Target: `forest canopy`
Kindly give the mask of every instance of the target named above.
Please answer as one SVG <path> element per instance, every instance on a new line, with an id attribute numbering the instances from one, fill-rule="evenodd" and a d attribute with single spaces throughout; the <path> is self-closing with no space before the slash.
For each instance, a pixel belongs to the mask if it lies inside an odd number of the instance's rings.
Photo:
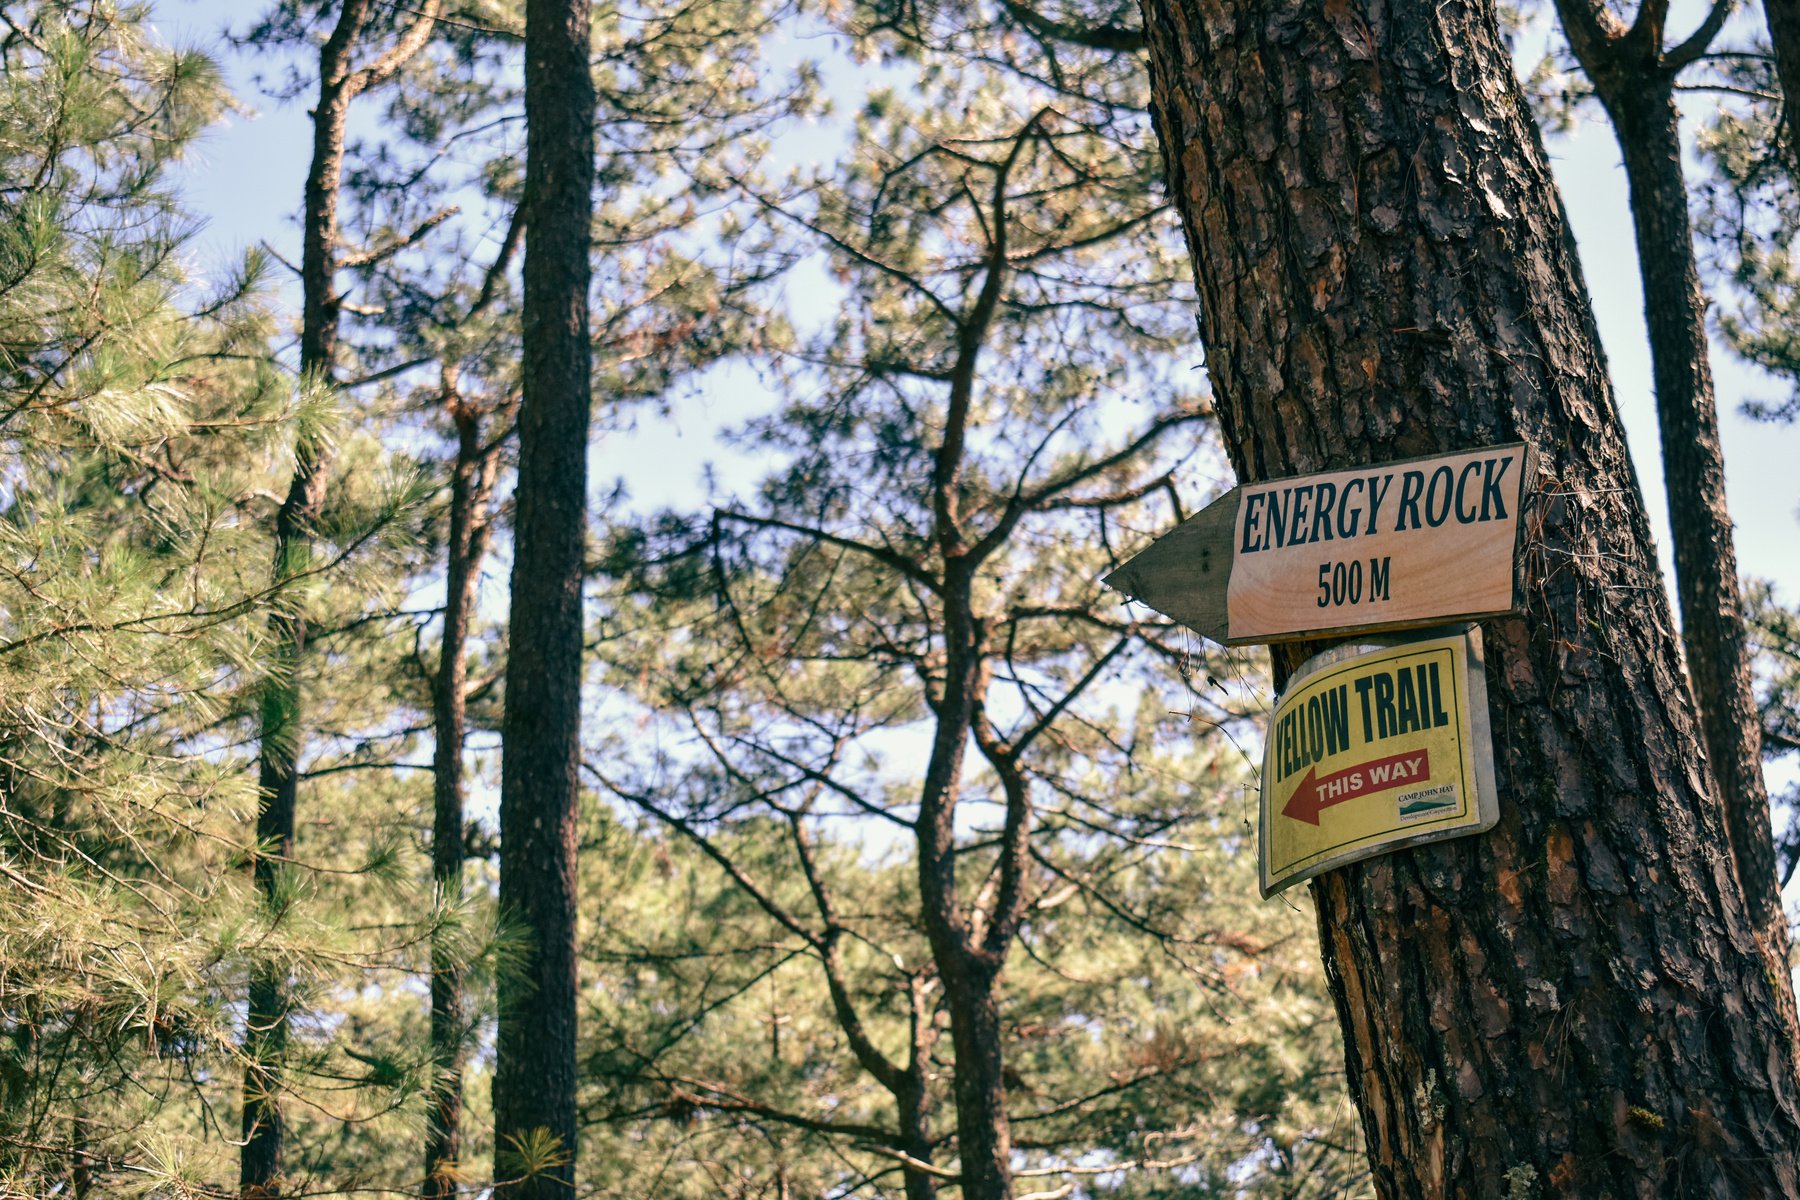
<path id="1" fill-rule="evenodd" d="M 1725 462 L 1751 439 L 1792 450 L 1800 351 L 1790 93 L 1778 12 L 1636 6 L 1456 7 L 1481 55 L 1430 57 L 1401 17 L 1330 5 L 1290 27 L 1234 4 L 709 0 L 611 7 L 580 0 L 281 0 L 265 5 L 0 2 L 0 1197 L 422 1196 L 1018 1200 L 1433 1195 L 1517 1154 L 1510 1195 L 1605 1194 L 1634 1171 L 1660 1195 L 1728 1195 L 1717 1161 L 1749 1159 L 1797 1196 L 1793 1003 L 1791 885 L 1800 857 L 1800 627 L 1792 562 L 1731 531 L 1749 506 L 1799 520 L 1791 478 Z M 1257 892 L 1258 778 L 1272 700 L 1304 654 L 1215 645 L 1101 580 L 1238 482 L 1522 439 L 1538 447 L 1540 591 L 1486 628 L 1506 817 L 1496 833 L 1348 867 L 1264 901 Z M 1603 328 L 1647 296 L 1642 403 L 1613 402 L 1575 245 L 1541 158 L 1582 121 L 1614 128 L 1630 189 L 1582 196 L 1638 235 L 1645 290 L 1627 295 L 1589 258 Z M 1641 1008 L 1644 1076 L 1621 1082 L 1565 1042 L 1620 981 L 1638 913 L 1670 940 Z M 1666 583 L 1623 436 L 1668 462 Z M 1711 1109 L 1709 1054 L 1760 1065 L 1715 1086 L 1769 1100 L 1756 1121 Z M 1633 133 L 1671 137 L 1679 170 L 1653 201 Z M 1584 807 L 1600 796 L 1670 833 L 1668 857 Z M 1602 1138 L 1548 1112 L 1550 1093 L 1621 1122 Z M 1729 1003 L 1739 1015 L 1706 1051 L 1685 1021 Z M 1683 929 L 1652 883 L 1704 895 Z"/>

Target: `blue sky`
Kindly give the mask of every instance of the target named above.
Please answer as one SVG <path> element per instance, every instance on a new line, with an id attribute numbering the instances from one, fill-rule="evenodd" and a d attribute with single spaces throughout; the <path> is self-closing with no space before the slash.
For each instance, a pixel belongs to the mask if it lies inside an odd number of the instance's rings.
<path id="1" fill-rule="evenodd" d="M 227 0 L 156 0 L 157 25 L 167 41 L 215 47 L 246 107 L 209 136 L 189 167 L 189 198 L 208 223 L 194 249 L 201 267 L 221 270 L 247 246 L 264 239 L 291 262 L 298 259 L 296 222 L 310 127 L 306 97 L 285 104 L 264 98 L 253 80 L 258 69 L 276 73 L 275 64 L 219 46 L 217 32 L 228 21 L 241 26 L 263 6 Z M 1671 570 L 1659 446 L 1642 305 L 1624 178 L 1610 128 L 1595 118 L 1547 144 L 1577 238 L 1615 388 L 1667 577 Z M 1737 411 L 1748 398 L 1776 399 L 1786 394 L 1783 385 L 1716 346 L 1713 361 L 1724 431 L 1729 497 L 1736 522 L 1739 567 L 1745 574 L 1775 580 L 1781 599 L 1800 602 L 1800 427 L 1751 422 Z M 678 403 L 667 418 L 645 413 L 632 430 L 600 438 L 591 465 L 596 492 L 622 476 L 640 504 L 680 503 L 706 493 L 701 477 L 705 463 L 722 459 L 714 428 L 739 414 L 754 386 L 743 371 L 714 373 L 712 393 Z M 503 569 L 490 571 L 483 607 L 497 620 L 504 612 Z M 812 150 L 802 141 L 797 154 L 832 155 L 838 135 L 822 127 L 795 136 L 818 139 Z M 1773 791 L 1800 776 L 1800 763 L 1786 763 L 1770 780 Z M 831 82 L 853 91 L 858 82 L 847 66 Z M 1186 490 L 1190 497 L 1202 496 L 1205 480 L 1196 478 Z M 811 55 L 825 50 L 814 41 L 803 49 Z"/>
<path id="2" fill-rule="evenodd" d="M 1548 146 L 1577 238 L 1620 405 L 1667 569 L 1668 539 L 1646 337 L 1623 173 L 1609 128 L 1591 120 Z M 209 223 L 196 248 L 202 265 L 220 266 L 247 245 L 265 239 L 291 260 L 297 259 L 295 213 L 300 195 L 309 125 L 303 100 L 283 104 L 260 97 L 250 77 L 269 63 L 222 51 L 229 72 L 250 111 L 232 116 L 210 136 L 190 169 L 191 200 Z M 1745 399 L 1781 397 L 1783 385 L 1719 348 L 1712 357 L 1724 427 L 1729 496 L 1738 531 L 1739 563 L 1745 574 L 1773 578 L 1786 600 L 1800 599 L 1800 470 L 1800 427 L 1752 422 L 1737 412 Z M 702 430 L 710 423 L 703 413 L 634 435 L 618 455 L 601 448 L 597 481 L 650 454 L 675 468 L 663 481 L 645 481 L 651 487 L 696 488 L 701 462 L 717 452 Z M 225 20 L 243 22 L 253 7 L 227 0 L 159 0 L 158 25 L 165 38 L 182 43 L 212 44 Z"/>

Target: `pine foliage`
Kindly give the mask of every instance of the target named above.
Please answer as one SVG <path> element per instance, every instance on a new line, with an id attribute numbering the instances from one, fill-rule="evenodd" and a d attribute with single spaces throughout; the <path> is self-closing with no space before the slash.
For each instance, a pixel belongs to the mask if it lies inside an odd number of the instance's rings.
<path id="1" fill-rule="evenodd" d="M 239 720 L 260 676 L 267 542 L 255 517 L 266 464 L 294 420 L 282 379 L 263 348 L 271 329 L 261 294 L 260 258 L 209 288 L 182 259 L 186 226 L 168 170 L 226 101 L 215 66 L 201 54 L 163 50 L 144 37 L 142 7 L 95 3 L 8 10 L 0 88 L 0 148 L 10 186 L 0 197 L 0 423 L 8 464 L 0 498 L 0 690 L 0 941 L 0 1177 L 27 1194 L 86 1183 L 117 1170 L 139 1186 L 179 1179 L 176 1150 L 145 1156 L 143 1146 L 178 1133 L 199 1074 L 232 1051 L 232 981 L 254 932 L 247 919 L 239 861 L 243 815 L 254 805 L 234 743 Z"/>
<path id="2" fill-rule="evenodd" d="M 957 1197 L 964 1165 L 953 983 L 985 969 L 1016 1192 L 1048 1198 L 1364 1197 L 1369 1188 L 1308 904 L 1255 900 L 1254 762 L 1268 674 L 1260 654 L 1221 651 L 1104 589 L 1101 576 L 1228 485 L 1193 324 L 1192 267 L 1161 183 L 1136 6 L 1107 0 L 793 4 L 780 0 L 705 0 L 597 9 L 591 31 L 598 120 L 592 343 L 600 438 L 679 430 L 718 457 L 694 481 L 646 460 L 592 504 L 581 862 L 579 1191 L 611 1200 Z M 293 304 L 278 234 L 224 270 L 201 262 L 180 177 L 198 137 L 234 107 L 219 60 L 157 43 L 147 3 L 0 3 L 0 1195 L 235 1195 L 249 981 L 278 980 L 289 1031 L 277 1065 L 285 1194 L 452 1196 L 559 1169 L 570 1148 L 532 1135 L 493 1146 L 494 1019 L 533 951 L 496 907 L 504 600 L 521 376 L 522 4 L 447 2 L 425 46 L 355 108 L 343 162 L 331 372 L 295 377 Z M 1797 378 L 1792 148 L 1779 143 L 1767 61 L 1735 52 L 1703 75 L 1726 96 L 1699 142 L 1712 176 L 1695 199 L 1724 295 L 1718 327 L 1747 358 Z M 304 103 L 339 5 L 281 0 L 241 23 L 235 52 L 263 74 L 270 104 Z M 256 889 L 257 734 L 293 728 L 300 793 L 294 843 Z M 1754 592 L 1765 744 L 1776 759 L 1797 748 L 1793 615 Z M 309 552 L 276 564 L 275 516 L 298 462 L 330 460 L 330 489 L 302 532 Z M 465 641 L 445 632 L 455 479 L 478 485 Z M 454 1159 L 427 1168 L 419 1148 L 446 1088 L 461 1097 Z M 1535 79 L 1545 114 L 1569 118 L 1590 94 L 1552 58 Z M 415 6 L 374 4 L 353 67 L 412 27 Z M 461 738 L 461 807 L 440 812 L 438 741 Z M 446 728 L 444 648 L 464 662 L 461 727 Z M 453 1030 L 432 1027 L 433 972 L 456 984 Z M 302 615 L 307 649 L 290 664 L 271 631 Z M 460 821 L 460 856 L 436 874 L 433 840 Z M 297 691 L 299 726 L 258 710 Z"/>

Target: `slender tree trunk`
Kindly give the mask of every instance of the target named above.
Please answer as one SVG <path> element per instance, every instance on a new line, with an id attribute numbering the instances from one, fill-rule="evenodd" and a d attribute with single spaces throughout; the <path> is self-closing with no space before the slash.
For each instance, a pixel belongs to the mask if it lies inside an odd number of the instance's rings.
<path id="1" fill-rule="evenodd" d="M 1564 29 L 1612 121 L 1627 175 L 1648 332 L 1686 661 L 1731 849 L 1755 927 L 1778 979 L 1789 981 L 1787 921 L 1780 897 L 1768 799 L 1761 761 L 1761 722 L 1753 690 L 1751 654 L 1726 496 L 1723 457 L 1705 319 L 1706 301 L 1699 282 L 1673 86 L 1676 73 L 1664 60 L 1660 29 L 1610 30 L 1573 6 L 1582 0 L 1560 0 Z M 1789 984 L 1780 995 L 1799 1052 L 1800 1029 Z"/>
<path id="2" fill-rule="evenodd" d="M 573 1184 L 575 1155 L 576 859 L 587 435 L 590 403 L 589 280 L 594 138 L 594 93 L 590 74 L 587 0 L 528 0 L 525 81 L 527 127 L 522 396 L 505 712 L 501 820 L 500 908 L 528 942 L 528 960 L 519 978 L 505 981 L 500 1007 L 494 1097 L 498 1176 L 520 1180 L 500 1189 L 506 1196 L 566 1200 Z"/>
<path id="3" fill-rule="evenodd" d="M 1229 451 L 1247 481 L 1523 438 L 1539 456 L 1521 617 L 1486 622 L 1487 671 L 1502 817 L 1491 833 L 1387 855 L 1325 874 L 1313 883 L 1326 968 L 1346 1036 L 1348 1076 L 1383 1196 L 1775 1197 L 1800 1195 L 1800 1110 L 1780 1005 L 1725 844 L 1650 538 L 1579 272 L 1539 141 L 1489 6 L 1433 0 L 1301 0 L 1278 11 L 1211 0 L 1144 0 L 1156 118 L 1200 285 L 1208 362 Z"/>
<path id="4" fill-rule="evenodd" d="M 1726 830 L 1751 917 L 1776 968 L 1791 1025 L 1794 1005 L 1787 962 L 1787 921 L 1779 893 L 1768 796 L 1761 763 L 1761 722 L 1753 691 L 1751 654 L 1725 487 L 1722 450 L 1705 323 L 1705 303 L 1694 258 L 1676 109 L 1671 92 L 1620 104 L 1612 114 L 1628 176 L 1648 328 L 1687 668 L 1698 703 L 1703 738 L 1724 809 Z"/>
<path id="5" fill-rule="evenodd" d="M 915 1056 L 903 1087 L 896 1093 L 898 1112 L 898 1127 L 902 1141 L 901 1150 L 911 1158 L 925 1164 L 932 1164 L 932 1147 L 929 1131 L 929 1093 L 924 1076 L 924 1060 Z M 926 1171 L 909 1168 L 903 1174 L 906 1200 L 937 1200 L 937 1178 Z"/>
<path id="6" fill-rule="evenodd" d="M 1800 163 L 1800 0 L 1764 0 L 1765 15 L 1773 49 L 1782 96 L 1782 134 L 1790 161 Z"/>
<path id="7" fill-rule="evenodd" d="M 961 1185 L 964 1200 L 1011 1200 L 1010 1127 L 1006 1111 L 996 992 L 1003 954 L 988 954 L 978 947 L 957 893 L 954 812 L 966 747 L 986 686 L 978 626 L 972 611 L 973 568 L 966 554 L 951 554 L 945 564 L 944 589 L 946 665 L 942 690 L 935 707 L 936 732 L 924 782 L 918 827 L 919 847 L 918 871 L 923 921 L 945 994 L 956 1061 L 954 1086 Z M 952 503 L 940 502 L 939 524 L 950 528 L 955 520 Z M 944 492 L 954 492 L 954 473 L 940 467 Z"/>
<path id="8" fill-rule="evenodd" d="M 320 57 L 319 99 L 315 107 L 312 156 L 305 183 L 302 229 L 302 329 L 299 350 L 301 386 L 330 387 L 339 336 L 340 298 L 335 289 L 338 242 L 337 213 L 353 53 L 368 18 L 369 0 L 347 0 Z M 253 860 L 254 881 L 277 920 L 282 863 L 293 855 L 299 759 L 304 743 L 303 695 L 298 675 L 308 636 L 305 614 L 297 602 L 288 602 L 271 616 L 270 674 L 261 699 L 259 785 L 261 800 L 256 829 L 258 851 Z M 287 1045 L 289 1002 L 285 980 L 279 969 L 258 966 L 250 981 L 246 1027 L 247 1066 L 243 1090 L 240 1189 L 248 1197 L 280 1196 L 283 1129 L 279 1100 L 281 1064 Z M 328 454 L 326 443 L 302 433 L 289 490 L 276 519 L 273 577 L 277 584 L 304 576 L 312 562 L 312 530 L 326 497 Z"/>
<path id="9" fill-rule="evenodd" d="M 480 571 L 491 528 L 488 511 L 497 460 L 496 449 L 483 445 L 479 418 L 447 382 L 446 393 L 458 435 L 458 449 L 451 480 L 445 613 L 439 665 L 434 690 L 434 785 L 433 884 L 445 908 L 459 905 L 463 896 L 464 840 L 463 750 L 466 728 L 467 648 Z M 432 933 L 431 1042 L 433 1069 L 425 1152 L 425 1196 L 435 1199 L 455 1196 L 462 1141 L 461 1125 L 463 1074 L 469 1028 L 461 955 L 444 929 Z"/>
<path id="10" fill-rule="evenodd" d="M 335 283 L 341 247 L 338 210 L 348 109 L 356 97 L 398 70 L 429 39 L 441 0 L 423 0 L 407 33 L 385 54 L 360 70 L 352 62 L 369 21 L 373 0 L 345 0 L 336 23 L 321 50 L 319 97 L 314 109 L 313 147 L 303 200 L 301 281 L 303 293 L 299 365 L 302 387 L 332 387 L 343 303 Z M 309 633 L 300 604 L 289 602 L 271 616 L 270 672 L 260 706 L 258 849 L 251 864 L 256 885 L 270 907 L 272 919 L 280 919 L 281 866 L 293 853 L 299 762 L 306 735 L 299 673 Z M 246 1196 L 269 1197 L 281 1195 L 282 1125 L 279 1103 L 281 1062 L 286 1050 L 290 1004 L 285 977 L 277 970 L 258 966 L 250 981 L 246 1021 L 246 1068 L 243 1091 L 240 1189 Z M 276 518 L 273 580 L 278 586 L 303 577 L 312 567 L 312 531 L 327 497 L 329 443 L 303 431 L 287 496 Z"/>

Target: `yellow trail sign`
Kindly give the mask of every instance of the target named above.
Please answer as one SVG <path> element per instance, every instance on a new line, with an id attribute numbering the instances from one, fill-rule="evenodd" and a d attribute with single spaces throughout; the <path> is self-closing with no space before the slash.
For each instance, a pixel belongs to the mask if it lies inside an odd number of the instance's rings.
<path id="1" fill-rule="evenodd" d="M 1335 867 L 1403 847 L 1481 832 L 1497 821 L 1491 738 L 1478 629 L 1419 637 L 1371 639 L 1325 651 L 1301 666 L 1276 704 L 1266 739 L 1262 780 L 1260 879 L 1263 896 Z"/>

